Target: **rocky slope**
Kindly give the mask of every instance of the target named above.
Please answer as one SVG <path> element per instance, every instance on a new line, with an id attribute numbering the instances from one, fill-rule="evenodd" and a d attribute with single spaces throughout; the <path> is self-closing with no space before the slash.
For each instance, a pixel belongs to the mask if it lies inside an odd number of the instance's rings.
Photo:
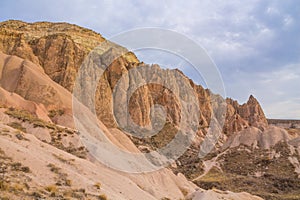
<path id="1" fill-rule="evenodd" d="M 183 175 L 174 175 L 170 170 L 166 169 L 144 175 L 134 175 L 119 173 L 100 164 L 90 159 L 88 153 L 82 145 L 79 138 L 73 128 L 73 120 L 70 116 L 71 94 L 65 89 L 46 76 L 42 69 L 31 63 L 14 56 L 1 55 L 2 59 L 10 61 L 1 67 L 2 76 L 1 81 L 1 109 L 0 113 L 1 123 L 1 148 L 3 155 L 14 162 L 20 162 L 30 168 L 31 173 L 29 186 L 23 185 L 16 191 L 12 188 L 22 179 L 10 180 L 14 173 L 9 171 L 12 175 L 3 174 L 6 179 L 1 180 L 3 195 L 12 198 L 21 195 L 31 200 L 34 195 L 56 199 L 68 192 L 68 196 L 78 199 L 92 197 L 97 199 L 103 193 L 111 199 L 128 199 L 141 198 L 158 199 L 166 197 L 173 199 L 183 198 L 185 194 L 194 191 L 196 186 L 186 180 Z M 108 130 L 103 124 L 102 128 L 113 143 L 129 151 L 139 152 L 129 139 L 124 133 L 113 129 Z M 5 169 L 11 169 L 10 163 L 0 161 Z M 57 126 L 52 122 L 57 120 L 65 126 Z M 13 68 L 17 76 L 13 76 L 9 73 Z M 35 93 L 35 91 L 43 86 L 47 87 Z M 58 177 L 48 175 L 52 171 Z M 94 186 L 100 181 L 103 186 Z M 23 76 L 18 76 L 21 69 Z M 78 196 L 72 196 L 76 191 Z M 53 191 L 47 187 L 54 187 Z M 72 154 L 78 157 L 74 158 Z M 81 177 L 83 172 L 85 176 Z M 186 191 L 184 194 L 181 190 Z"/>
<path id="2" fill-rule="evenodd" d="M 68 113 L 70 106 L 70 93 L 46 76 L 44 72 L 34 64 L 23 60 L 15 56 L 1 55 L 2 62 L 1 72 L 2 76 L 1 81 L 0 135 L 1 151 L 0 171 L 2 177 L 0 182 L 1 198 L 12 199 L 20 198 L 27 199 L 37 199 L 41 198 L 52 199 L 62 198 L 77 199 L 138 199 L 142 198 L 151 199 L 179 199 L 197 190 L 197 186 L 188 181 L 182 174 L 175 175 L 168 168 L 156 172 L 144 174 L 129 174 L 119 173 L 98 163 L 91 157 L 83 146 L 75 130 L 69 128 L 73 126 Z M 126 135 L 116 129 L 108 129 L 102 124 L 102 129 L 114 144 L 129 151 L 140 152 Z M 69 124 L 69 127 L 58 126 L 52 122 L 60 118 L 64 120 L 63 124 Z M 222 195 L 230 197 L 230 195 L 214 191 L 208 191 L 210 196 L 214 194 L 218 196 Z M 24 90 L 23 85 L 29 86 L 33 93 L 27 94 L 28 90 Z M 48 89 L 33 92 L 43 85 L 47 85 Z M 230 194 L 236 197 L 240 195 L 256 199 L 250 195 L 244 194 Z M 13 76 L 9 73 L 14 69 L 17 76 Z M 205 195 L 206 191 L 202 190 L 201 194 Z M 51 100 L 59 101 L 58 105 Z M 49 95 L 49 91 L 54 91 Z M 18 90 L 20 95 L 16 94 Z"/>
<path id="3" fill-rule="evenodd" d="M 204 169 L 205 173 L 194 179 L 194 183 L 206 189 L 214 187 L 223 190 L 246 191 L 264 198 L 273 200 L 290 199 L 297 200 L 300 196 L 300 185 L 299 144 L 299 136 L 295 136 L 280 128 L 271 126 L 264 131 L 252 127 L 242 131 L 230 137 L 221 150 L 213 153 L 208 156 L 204 162 Z"/>
<path id="4" fill-rule="evenodd" d="M 223 98 L 196 84 L 177 70 L 163 70 L 157 65 L 148 65 L 139 61 L 134 54 L 121 47 L 106 40 L 100 35 L 92 31 L 71 24 L 40 22 L 31 24 L 19 21 L 0 22 L 0 95 L 0 102 L 3 107 L 2 114 L 3 129 L 10 129 L 1 133 L 1 144 L 7 143 L 2 150 L 6 156 L 23 164 L 31 164 L 23 161 L 27 149 L 23 146 L 33 141 L 29 151 L 36 152 L 28 159 L 37 161 L 43 170 L 41 174 L 38 168 L 31 168 L 34 187 L 21 190 L 26 197 L 38 188 L 42 196 L 51 197 L 52 193 L 45 188 L 48 177 L 40 180 L 40 176 L 49 171 L 49 163 L 44 160 L 38 161 L 34 157 L 47 157 L 60 168 L 58 175 L 65 177 L 74 177 L 73 183 L 83 182 L 84 191 L 79 194 L 90 198 L 98 198 L 103 192 L 111 199 L 140 199 L 140 197 L 151 199 L 178 199 L 182 198 L 207 199 L 220 198 L 259 199 L 248 194 L 223 193 L 217 190 L 209 190 L 215 188 L 237 192 L 248 191 L 269 199 L 271 194 L 278 192 L 273 199 L 295 199 L 299 197 L 299 191 L 297 174 L 299 166 L 299 136 L 278 128 L 269 127 L 268 122 L 258 101 L 251 95 L 245 104 L 239 105 L 237 101 Z M 79 81 L 80 89 L 85 91 L 81 97 L 83 106 L 92 109 L 94 105 L 99 122 L 107 137 L 117 146 L 132 152 L 145 152 L 161 148 L 170 142 L 180 128 L 183 118 L 187 124 L 197 118 L 198 124 L 195 124 L 195 136 L 191 145 L 183 155 L 167 169 L 148 174 L 133 175 L 115 172 L 97 163 L 82 146 L 74 128 L 72 104 L 72 95 L 78 74 L 85 78 Z M 149 138 L 130 137 L 124 132 L 131 129 L 122 119 L 127 119 L 124 113 L 129 113 L 133 122 L 150 130 L 156 127 L 159 122 L 151 120 L 152 108 L 156 104 L 163 105 L 166 115 L 166 123 L 156 136 Z M 199 146 L 210 131 L 209 127 L 215 120 L 220 121 L 222 118 L 226 123 L 218 128 L 221 136 L 214 151 L 203 160 L 198 157 Z M 52 199 L 77 189 L 79 185 L 68 186 L 64 183 L 56 188 Z M 194 107 L 180 106 L 180 99 L 193 103 L 202 111 L 193 116 Z M 249 157 L 252 163 L 269 168 L 265 170 L 249 164 L 248 168 L 240 167 L 247 163 L 240 155 Z M 268 164 L 264 159 L 265 151 L 285 154 L 281 157 L 272 156 Z M 293 180 L 294 187 L 288 185 L 288 190 L 278 183 L 289 178 Z M 256 188 L 251 187 L 252 183 L 266 184 L 263 193 L 257 192 Z M 15 129 L 20 129 L 23 140 L 14 139 Z M 73 160 L 77 161 L 70 170 L 63 160 Z M 199 186 L 208 190 L 195 192 L 199 188 L 187 180 L 183 174 Z M 224 104 L 227 106 L 224 115 L 219 116 L 215 110 L 222 109 Z M 93 186 L 99 178 L 104 187 L 97 191 L 98 186 Z M 190 88 L 188 95 L 179 90 L 184 85 Z M 287 169 L 287 173 L 276 175 L 273 171 Z M 158 81 L 163 84 L 139 84 L 145 82 Z M 128 110 L 124 110 L 123 106 L 120 102 L 128 102 Z M 120 81 L 125 81 L 119 90 L 115 91 Z M 94 72 L 103 73 L 98 81 Z M 58 154 L 64 155 L 65 159 L 55 159 Z M 291 165 L 279 165 L 278 170 L 275 165 L 289 162 Z M 257 174 L 265 174 L 256 181 Z M 161 85 L 172 85 L 171 90 Z M 288 145 L 278 147 L 281 141 Z M 80 157 L 81 159 L 74 158 L 70 153 Z M 133 90 L 132 96 L 125 95 Z M 88 93 L 95 89 L 95 95 Z M 84 166 L 88 166 L 88 170 L 84 172 Z M 52 177 L 53 184 L 58 180 Z M 7 188 L 12 187 L 5 181 Z M 9 123 L 13 128 L 6 128 Z M 247 170 L 250 174 L 249 183 Z M 14 138 L 11 142 L 8 138 Z M 228 175 L 228 179 L 222 179 Z M 18 195 L 18 191 L 12 195 Z M 273 184 L 274 188 L 268 187 Z"/>

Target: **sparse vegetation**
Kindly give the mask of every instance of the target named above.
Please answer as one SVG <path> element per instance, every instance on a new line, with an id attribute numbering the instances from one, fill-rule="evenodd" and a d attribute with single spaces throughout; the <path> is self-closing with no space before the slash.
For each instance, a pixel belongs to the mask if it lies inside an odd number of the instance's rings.
<path id="1" fill-rule="evenodd" d="M 0 196 L 0 199 L 3 200 L 9 200 L 9 197 L 5 196 Z"/>
<path id="2" fill-rule="evenodd" d="M 8 157 L 3 150 L 0 149 L 0 199 L 5 199 L 6 197 L 10 199 L 19 199 L 20 196 L 25 197 L 30 187 L 28 183 L 31 179 L 27 176 L 27 173 L 31 173 L 29 167 L 26 167 L 21 164 L 23 163 L 17 162 L 13 162 L 12 158 Z"/>
<path id="3" fill-rule="evenodd" d="M 51 169 L 49 170 L 57 175 L 57 180 L 56 185 L 59 186 L 68 186 L 68 187 L 72 186 L 72 180 L 68 179 L 68 175 L 67 174 L 62 172 L 62 169 L 58 167 L 51 163 L 47 165 L 47 166 Z"/>
<path id="4" fill-rule="evenodd" d="M 178 166 L 175 168 L 174 169 L 171 165 L 170 167 L 173 171 L 175 174 L 180 173 L 184 174 L 187 178 L 191 180 L 197 177 L 204 172 L 203 168 L 203 164 L 201 159 L 199 159 L 198 155 L 198 151 L 194 151 L 193 149 L 199 149 L 199 147 L 195 147 L 191 146 L 191 148 L 189 148 L 182 156 L 181 155 L 177 161 Z"/>
<path id="5" fill-rule="evenodd" d="M 102 195 L 99 195 L 98 199 L 99 197 L 99 200 L 107 200 L 108 199 L 106 195 L 104 194 L 100 194 Z"/>
<path id="6" fill-rule="evenodd" d="M 0 104 L 0 108 L 7 108 L 7 106 L 5 104 L 1 103 Z"/>
<path id="7" fill-rule="evenodd" d="M 181 192 L 184 196 L 187 196 L 189 193 L 187 189 L 183 188 L 179 188 Z"/>
<path id="8" fill-rule="evenodd" d="M 9 109 L 5 111 L 5 115 L 6 114 L 12 117 L 20 120 L 24 122 L 26 121 L 31 122 L 35 121 L 36 119 L 36 117 L 35 117 L 27 111 L 23 110 L 19 110 L 12 107 L 9 108 Z"/>
<path id="9" fill-rule="evenodd" d="M 17 162 L 16 163 L 12 163 L 11 166 L 11 170 L 16 171 L 21 171 L 25 173 L 29 173 L 30 171 L 29 167 L 24 166 L 23 167 L 21 163 Z"/>
<path id="10" fill-rule="evenodd" d="M 22 191 L 24 191 L 25 188 L 23 184 L 17 183 L 13 183 L 15 184 L 11 185 L 10 190 L 11 191 L 16 193 Z"/>
<path id="11" fill-rule="evenodd" d="M 58 127 L 54 124 L 44 121 L 38 118 L 27 111 L 23 110 L 19 110 L 14 108 L 10 108 L 4 112 L 11 117 L 15 118 L 24 122 L 29 122 L 27 123 L 33 124 L 34 127 L 42 127 L 51 129 L 60 131 L 61 133 L 63 130 L 63 129 Z"/>
<path id="12" fill-rule="evenodd" d="M 55 165 L 51 163 L 46 166 L 49 167 L 51 172 L 53 172 L 57 174 L 61 173 L 60 172 L 60 168 L 55 166 Z"/>
<path id="13" fill-rule="evenodd" d="M 61 116 L 66 112 L 64 110 L 60 109 L 56 110 L 50 110 L 48 114 L 49 117 L 52 118 L 56 117 L 57 116 Z"/>
<path id="14" fill-rule="evenodd" d="M 83 146 L 77 148 L 71 145 L 67 147 L 64 146 L 61 141 L 63 136 L 68 136 L 65 134 L 73 135 L 75 131 L 67 128 L 61 127 L 52 123 L 47 122 L 40 119 L 28 112 L 29 111 L 20 110 L 13 108 L 9 108 L 5 113 L 11 117 L 15 118 L 23 122 L 27 122 L 31 124 L 36 128 L 36 127 L 40 127 L 50 129 L 52 130 L 50 134 L 51 134 L 51 140 L 50 144 L 58 148 L 76 156 L 83 159 L 86 159 L 87 153 L 87 148 L 86 150 Z M 11 125 L 10 126 L 23 132 L 26 132 L 26 130 L 22 125 L 21 123 L 17 122 L 13 122 L 7 125 Z M 21 140 L 23 139 L 27 140 L 23 135 L 18 133 L 16 137 Z M 59 115 L 63 115 L 65 111 L 61 110 L 58 110 L 54 112 L 58 114 Z M 52 113 L 55 111 L 50 112 Z"/>
<path id="15" fill-rule="evenodd" d="M 102 183 L 98 182 L 94 184 L 94 187 L 97 189 L 101 189 L 101 184 Z"/>
<path id="16" fill-rule="evenodd" d="M 8 185 L 4 180 L 0 180 L 0 191 L 4 191 L 8 190 L 9 186 Z"/>
<path id="17" fill-rule="evenodd" d="M 194 182 L 202 188 L 207 189 L 216 188 L 222 190 L 228 190 L 236 192 L 241 192 L 245 191 L 269 200 L 295 200 L 300 198 L 300 180 L 294 171 L 295 169 L 287 159 L 290 155 L 290 151 L 286 143 L 279 143 L 271 149 L 280 152 L 280 157 L 270 159 L 270 150 L 256 149 L 251 152 L 245 147 L 234 148 L 219 158 L 223 172 L 214 167 L 205 176 Z M 261 175 L 257 175 L 258 172 Z"/>
<path id="18" fill-rule="evenodd" d="M 63 149 L 66 151 L 69 153 L 70 153 L 80 158 L 85 159 L 86 159 L 87 155 L 87 151 L 85 147 L 84 146 L 78 147 L 80 148 L 75 148 L 71 146 L 68 147 Z"/>
<path id="19" fill-rule="evenodd" d="M 71 194 L 70 196 L 76 199 L 87 199 L 85 198 L 89 195 L 87 194 L 86 193 L 85 189 L 81 188 L 82 189 L 74 189 L 70 190 Z"/>
<path id="20" fill-rule="evenodd" d="M 66 187 L 67 186 L 71 186 L 72 185 L 72 181 L 70 179 L 66 179 L 65 182 Z"/>
<path id="21" fill-rule="evenodd" d="M 10 122 L 12 123 L 8 123 L 7 125 L 13 128 L 21 131 L 25 133 L 26 133 L 26 128 L 25 128 L 18 122 Z"/>
<path id="22" fill-rule="evenodd" d="M 38 199 L 42 198 L 42 195 L 40 191 L 35 191 L 31 193 L 30 196 L 32 196 Z"/>
<path id="23" fill-rule="evenodd" d="M 169 143 L 170 143 L 171 140 L 173 140 L 175 135 L 177 134 L 178 130 L 174 124 L 170 122 L 166 122 L 163 128 L 154 136 L 150 138 L 144 138 L 140 139 L 140 138 L 133 137 L 132 140 L 136 146 L 142 145 L 148 147 L 152 150 L 156 150 L 163 147 Z"/>
<path id="24" fill-rule="evenodd" d="M 54 194 L 58 191 L 57 186 L 53 185 L 48 185 L 50 186 L 46 186 L 45 189 L 47 191 L 51 193 L 55 193 Z"/>
<path id="25" fill-rule="evenodd" d="M 74 163 L 74 159 L 65 159 L 62 155 L 58 155 L 54 154 L 52 155 L 60 161 L 64 163 L 71 164 L 72 164 L 73 161 Z"/>
<path id="26" fill-rule="evenodd" d="M 1 132 L 8 133 L 10 131 L 6 128 L 3 128 L 1 131 Z"/>

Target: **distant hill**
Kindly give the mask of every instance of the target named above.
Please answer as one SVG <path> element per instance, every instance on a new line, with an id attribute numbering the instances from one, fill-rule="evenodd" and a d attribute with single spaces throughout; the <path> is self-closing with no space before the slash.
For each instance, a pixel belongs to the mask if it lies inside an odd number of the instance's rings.
<path id="1" fill-rule="evenodd" d="M 272 125 L 273 125 L 284 128 L 300 128 L 300 120 L 296 120 L 282 119 L 267 119 L 269 124 Z"/>

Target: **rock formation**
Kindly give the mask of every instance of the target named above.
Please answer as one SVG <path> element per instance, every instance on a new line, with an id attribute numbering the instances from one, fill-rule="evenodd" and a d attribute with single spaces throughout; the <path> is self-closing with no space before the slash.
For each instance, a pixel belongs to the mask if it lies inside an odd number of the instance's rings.
<path id="1" fill-rule="evenodd" d="M 19 21 L 8 21 L 0 23 L 0 50 L 9 55 L 15 55 L 33 62 L 43 67 L 45 73 L 53 80 L 61 85 L 68 90 L 72 91 L 77 72 L 89 52 L 97 46 L 105 41 L 102 36 L 92 31 L 77 26 L 64 23 L 55 23 L 41 22 L 32 24 Z M 107 67 L 105 76 L 101 77 L 96 94 L 96 109 L 99 117 L 106 126 L 113 127 L 117 126 L 112 113 L 113 108 L 112 95 L 114 87 L 118 80 L 132 68 L 142 65 L 133 53 L 130 52 L 120 57 L 115 57 L 120 47 L 114 45 L 101 52 L 101 63 Z M 227 120 L 224 127 L 225 133 L 231 133 L 242 130 L 246 127 L 251 126 L 262 128 L 266 126 L 267 122 L 263 112 L 257 100 L 252 95 L 248 102 L 241 106 L 236 102 L 232 100 L 228 99 Z M 130 102 L 134 109 L 130 109 L 131 115 L 136 123 L 140 125 L 145 125 L 150 123 L 149 115 L 151 106 L 155 104 L 154 99 L 168 99 L 169 94 L 165 94 L 159 97 L 156 96 L 161 93 L 161 89 L 150 86 L 145 86 L 137 91 L 134 95 L 137 95 Z M 190 81 L 191 85 L 194 89 L 199 101 L 199 107 L 201 111 L 199 119 L 201 128 L 208 127 L 210 123 L 212 110 L 211 101 L 211 92 L 195 84 L 186 77 L 186 81 Z M 179 109 L 170 101 L 163 103 L 168 111 L 168 120 L 178 124 Z M 159 78 L 153 73 L 152 79 Z"/>
<path id="2" fill-rule="evenodd" d="M 226 121 L 224 129 L 224 132 L 229 134 L 240 131 L 251 126 L 259 128 L 263 130 L 264 129 L 268 126 L 268 123 L 263 111 L 258 101 L 251 95 L 246 103 L 242 105 L 239 105 L 237 101 L 231 99 L 227 99 L 227 114 Z"/>

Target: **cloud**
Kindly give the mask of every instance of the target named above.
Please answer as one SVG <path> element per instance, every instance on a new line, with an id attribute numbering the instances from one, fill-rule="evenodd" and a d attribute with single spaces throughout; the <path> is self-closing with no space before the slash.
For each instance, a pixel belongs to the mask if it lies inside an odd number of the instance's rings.
<path id="1" fill-rule="evenodd" d="M 227 91 L 230 89 L 234 96 L 239 96 L 239 99 L 243 99 L 243 101 L 246 101 L 246 97 L 253 93 L 257 97 L 266 113 L 267 116 L 271 118 L 282 118 L 291 119 L 295 118 L 300 119 L 300 90 L 298 89 L 300 84 L 300 62 L 295 64 L 291 64 L 272 71 L 264 72 L 254 72 L 250 74 L 246 72 L 240 72 L 236 73 L 231 77 L 234 79 L 231 84 L 227 84 Z"/>

